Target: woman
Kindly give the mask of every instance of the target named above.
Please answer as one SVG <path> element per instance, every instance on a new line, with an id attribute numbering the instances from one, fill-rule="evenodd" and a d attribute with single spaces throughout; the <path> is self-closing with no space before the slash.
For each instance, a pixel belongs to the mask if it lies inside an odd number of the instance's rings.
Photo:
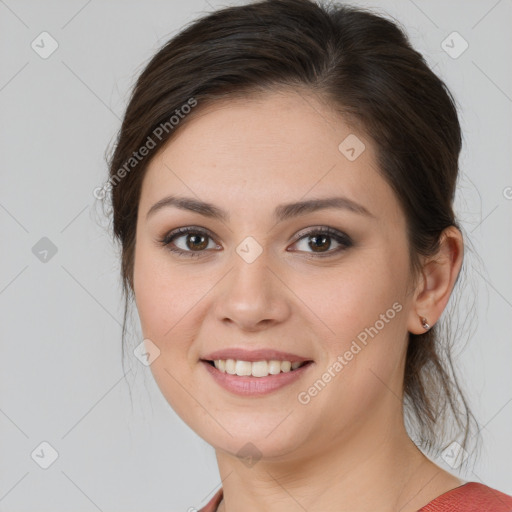
<path id="1" fill-rule="evenodd" d="M 448 445 L 453 457 L 465 458 L 472 418 L 442 350 L 437 325 L 458 279 L 463 262 L 464 240 L 452 210 L 462 138 L 456 110 L 450 93 L 394 23 L 369 12 L 346 6 L 320 6 L 307 0 L 271 0 L 216 11 L 185 28 L 155 55 L 138 79 L 109 165 L 114 233 L 121 245 L 125 297 L 135 300 L 144 337 L 144 353 L 163 396 L 186 423 L 215 449 L 223 485 L 202 511 L 383 511 L 512 510 L 512 498 L 483 484 L 463 481 L 429 460 L 418 447 L 432 452 Z M 442 437 L 451 413 L 460 437 Z M 405 427 L 408 417 L 413 423 L 414 443 Z"/>

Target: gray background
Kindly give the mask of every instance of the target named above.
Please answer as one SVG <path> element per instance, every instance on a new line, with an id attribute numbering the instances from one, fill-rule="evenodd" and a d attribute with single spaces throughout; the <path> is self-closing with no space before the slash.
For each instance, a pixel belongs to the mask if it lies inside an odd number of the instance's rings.
<path id="1" fill-rule="evenodd" d="M 40 511 L 181 511 L 204 505 L 220 483 L 213 449 L 192 432 L 173 412 L 155 385 L 149 369 L 130 356 L 123 378 L 120 341 L 122 313 L 118 251 L 110 241 L 92 191 L 106 180 L 105 150 L 117 132 L 130 89 L 143 66 L 165 40 L 198 15 L 227 4 L 210 0 L 168 1 L 30 1 L 0 0 L 0 78 L 1 138 L 0 226 L 1 230 L 0 303 L 1 356 L 0 363 L 0 510 L 5 512 Z M 472 317 L 477 322 L 465 349 L 456 360 L 474 412 L 483 426 L 484 450 L 464 478 L 482 482 L 512 495 L 512 389 L 510 320 L 512 315 L 512 224 L 511 121 L 512 117 L 511 0 L 446 1 L 352 1 L 391 14 L 405 26 L 415 46 L 448 84 L 458 101 L 465 138 L 456 210 L 475 251 L 467 253 L 469 290 L 465 295 L 477 294 L 477 315 L 460 313 L 461 330 Z M 440 44 L 455 30 L 470 44 L 467 50 L 455 59 L 446 53 Z M 56 51 L 44 60 L 30 45 L 45 30 L 59 43 Z M 51 454 L 39 445 L 46 440 L 59 455 L 47 470 L 39 467 Z M 132 347 L 141 342 L 135 314 Z M 454 51 L 461 50 L 461 40 L 454 40 Z M 441 456 L 435 461 L 450 470 Z"/>

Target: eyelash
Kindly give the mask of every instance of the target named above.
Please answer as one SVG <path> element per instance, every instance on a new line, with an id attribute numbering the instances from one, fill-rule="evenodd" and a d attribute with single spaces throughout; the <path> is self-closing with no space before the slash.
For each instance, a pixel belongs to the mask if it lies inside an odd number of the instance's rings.
<path id="1" fill-rule="evenodd" d="M 320 227 L 308 230 L 306 233 L 303 232 L 296 235 L 293 242 L 294 244 L 304 238 L 314 235 L 327 235 L 332 238 L 342 246 L 334 250 L 330 250 L 324 253 L 312 253 L 306 258 L 319 258 L 330 257 L 347 249 L 353 245 L 353 242 L 349 236 L 339 231 L 329 227 Z M 160 244 L 170 251 L 184 257 L 201 257 L 206 250 L 198 251 L 187 251 L 173 247 L 171 244 L 175 239 L 187 234 L 199 234 L 214 240 L 208 231 L 201 228 L 191 226 L 177 229 L 167 234 L 164 238 L 159 240 Z"/>

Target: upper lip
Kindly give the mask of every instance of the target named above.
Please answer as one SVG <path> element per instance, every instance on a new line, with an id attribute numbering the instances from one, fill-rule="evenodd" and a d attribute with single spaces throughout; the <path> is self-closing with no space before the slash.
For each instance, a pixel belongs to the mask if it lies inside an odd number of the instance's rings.
<path id="1" fill-rule="evenodd" d="M 311 359 L 287 352 L 284 352 L 272 349 L 267 349 L 249 350 L 241 348 L 227 348 L 209 353 L 200 359 L 212 361 L 215 360 L 224 360 L 231 359 L 251 362 L 267 360 L 265 361 L 274 360 L 296 362 L 300 362 L 311 361 Z"/>

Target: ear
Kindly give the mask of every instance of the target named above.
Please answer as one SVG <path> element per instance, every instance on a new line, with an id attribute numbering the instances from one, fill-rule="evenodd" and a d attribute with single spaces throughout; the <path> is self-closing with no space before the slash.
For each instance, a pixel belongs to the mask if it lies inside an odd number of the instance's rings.
<path id="1" fill-rule="evenodd" d="M 454 226 L 450 226 L 443 231 L 440 238 L 440 245 L 438 253 L 425 261 L 418 283 L 410 312 L 410 317 L 408 321 L 408 331 L 414 334 L 421 334 L 427 331 L 422 325 L 421 317 L 425 318 L 431 327 L 438 321 L 448 302 L 462 265 L 464 248 L 462 233 Z"/>

